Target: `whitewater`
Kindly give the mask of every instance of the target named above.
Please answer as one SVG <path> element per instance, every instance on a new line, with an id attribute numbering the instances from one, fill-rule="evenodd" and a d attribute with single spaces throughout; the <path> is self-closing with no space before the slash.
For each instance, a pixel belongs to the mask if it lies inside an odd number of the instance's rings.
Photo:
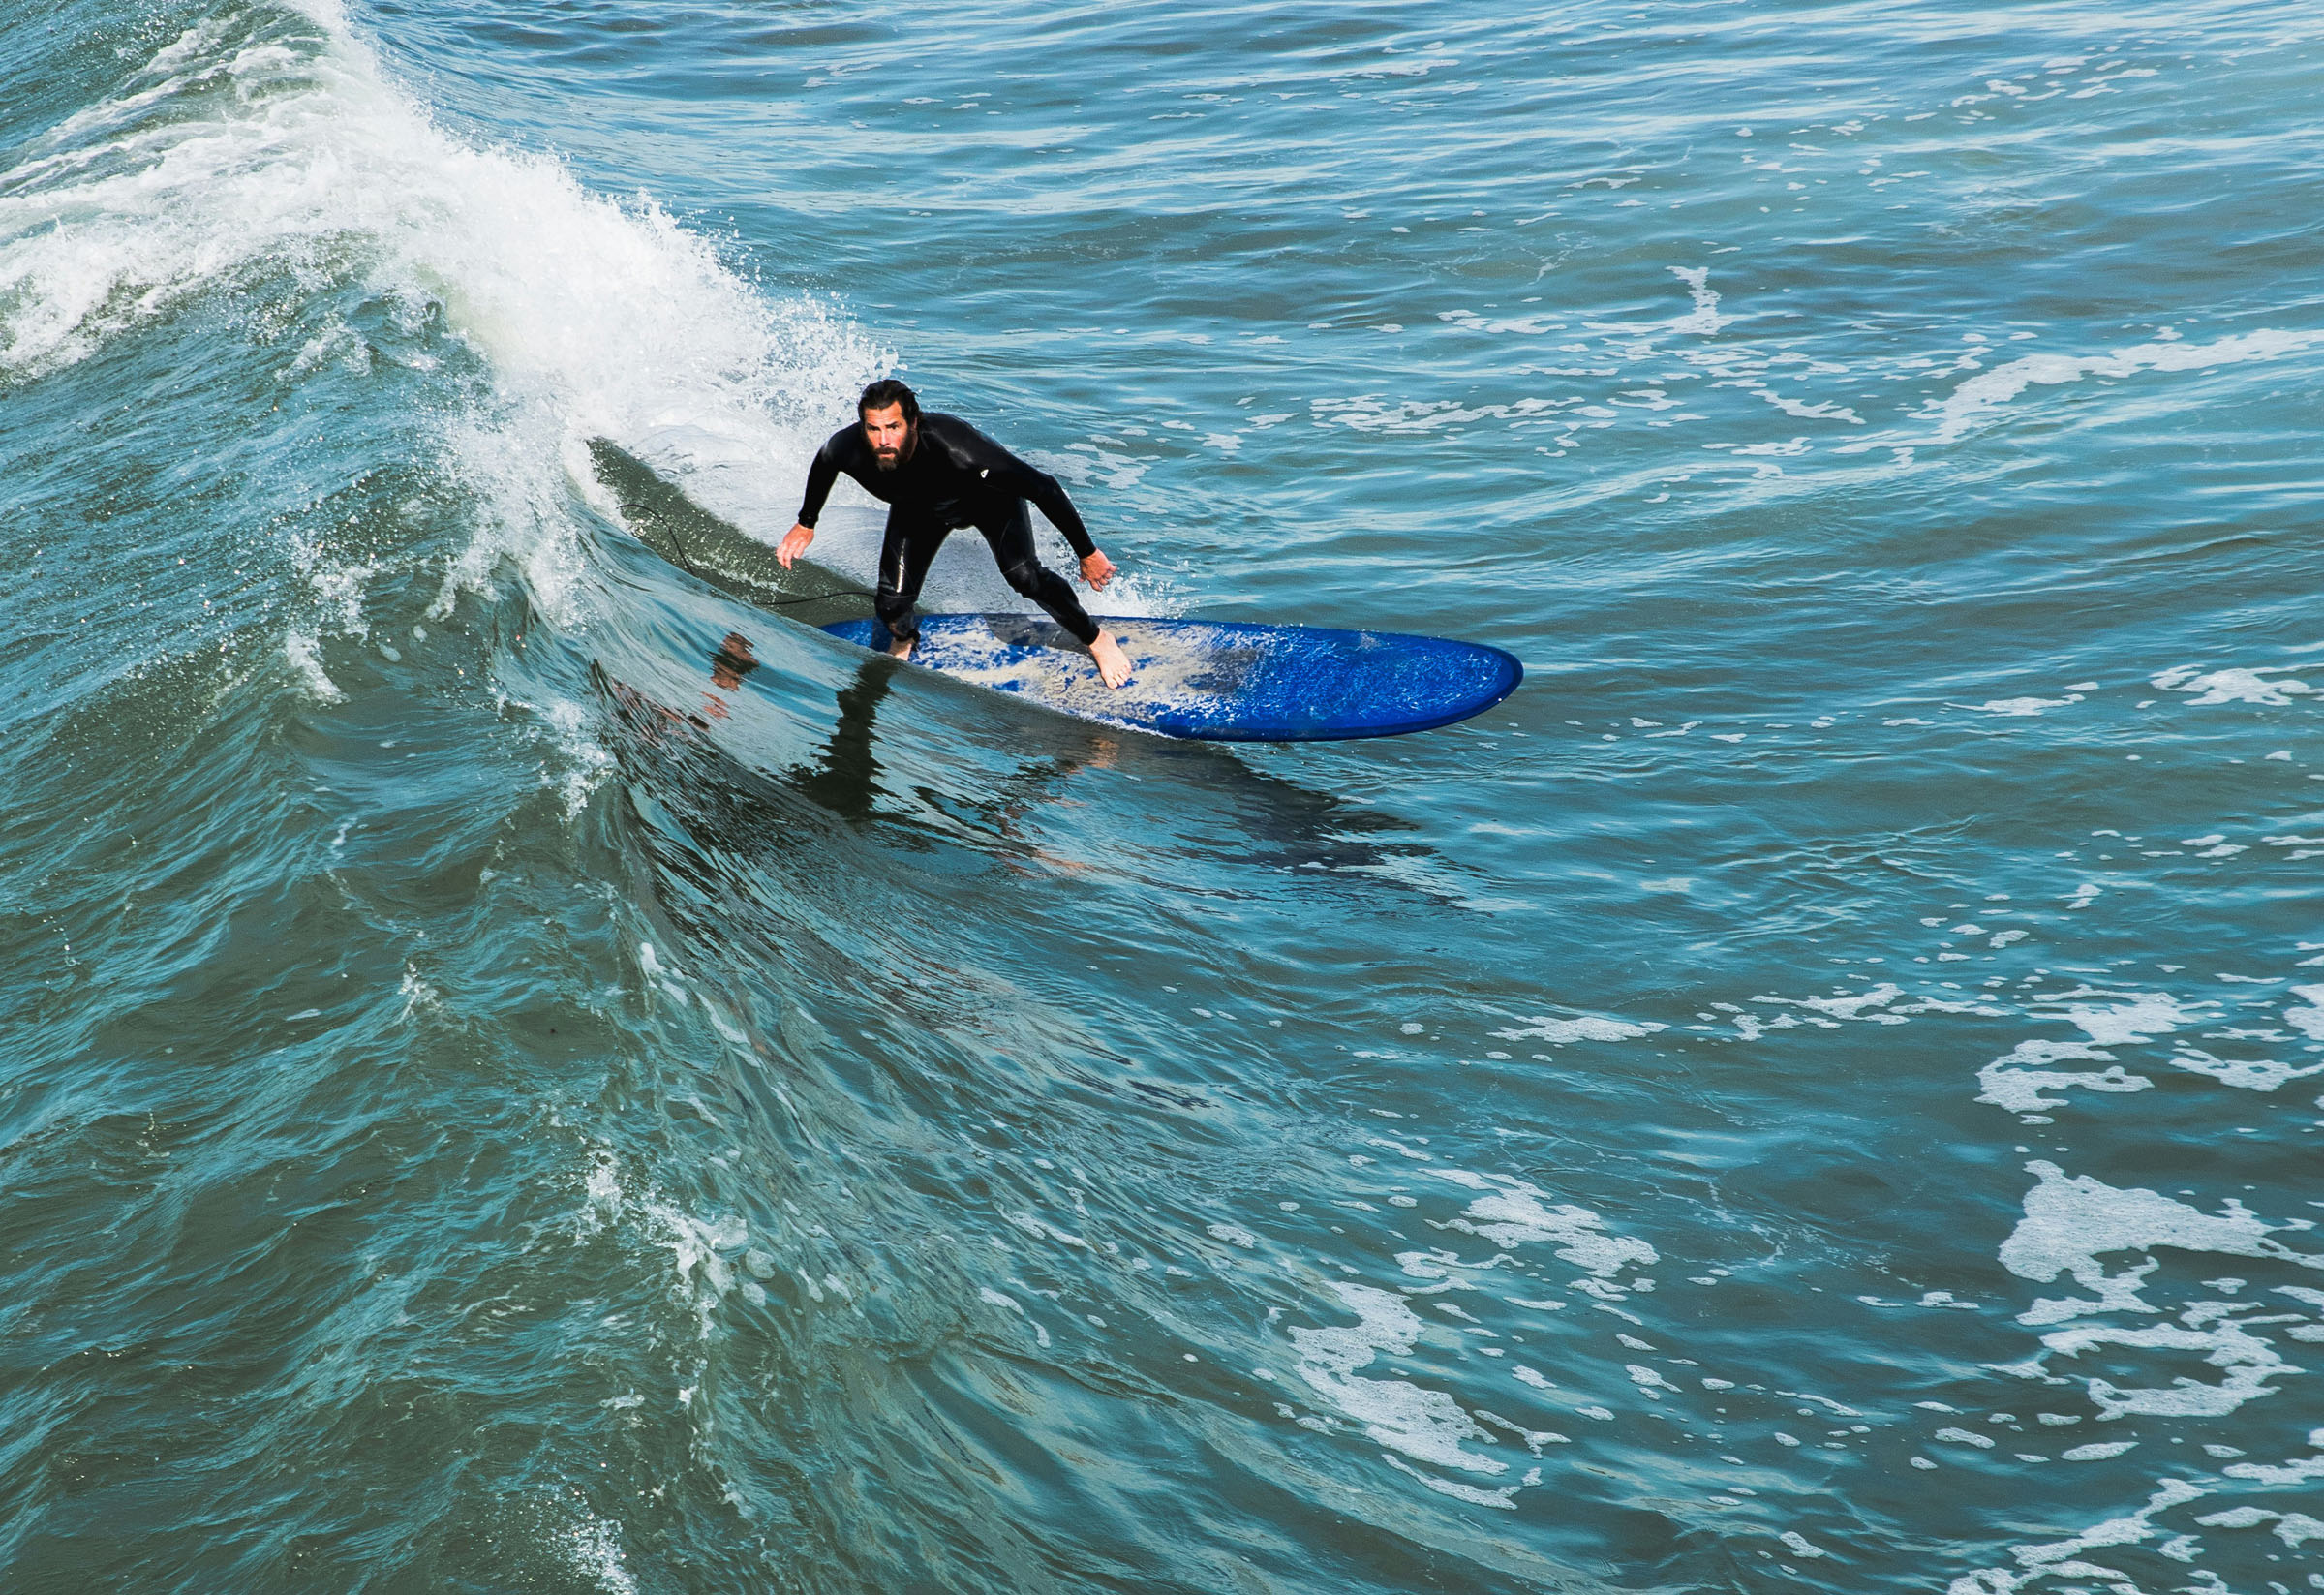
<path id="1" fill-rule="evenodd" d="M 1959 20 L 1895 7 L 1589 6 L 1460 16 L 1411 7 L 800 9 L 68 1 L 0 13 L 0 1568 L 11 1590 L 1942 1590 L 1953 1595 L 2324 1588 L 2324 1244 L 2310 1173 L 2324 1118 L 2324 641 L 2311 603 L 2324 315 L 2308 271 L 2324 36 L 2297 7 L 2059 7 Z M 1509 648 L 1528 682 L 1473 723 L 1378 744 L 1222 750 L 1114 731 L 867 659 L 760 601 L 811 451 L 873 376 L 899 375 L 1061 477 L 1127 577 L 1115 611 L 1409 629 Z M 841 581 L 871 574 L 878 507 L 843 487 L 814 552 Z M 1015 606 L 972 537 L 938 562 L 931 608 Z"/>

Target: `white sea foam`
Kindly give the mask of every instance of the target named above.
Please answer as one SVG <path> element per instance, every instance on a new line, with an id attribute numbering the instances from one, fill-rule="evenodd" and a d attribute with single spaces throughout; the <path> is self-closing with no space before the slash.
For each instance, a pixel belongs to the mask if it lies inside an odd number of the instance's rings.
<path id="1" fill-rule="evenodd" d="M 2290 988 L 2291 994 L 2303 999 L 2303 1005 L 2287 1008 L 2283 1015 L 2284 1021 L 2313 1040 L 2324 1041 L 2324 985 L 2303 985 Z"/>
<path id="2" fill-rule="evenodd" d="M 2289 1459 L 2284 1464 L 2234 1463 L 2221 1470 L 2228 1476 L 2267 1486 L 2297 1485 L 2324 1479 L 2324 1427 L 2309 1430 L 2307 1443 L 2317 1451 L 2315 1456 Z"/>
<path id="3" fill-rule="evenodd" d="M 1582 1040 L 1618 1041 L 1636 1038 L 1664 1029 L 1664 1025 L 1652 1022 L 1631 1022 L 1585 1014 L 1577 1018 L 1562 1019 L 1549 1016 L 1533 1016 L 1524 1027 L 1498 1029 L 1492 1032 L 1497 1038 L 1511 1040 L 1542 1040 L 1553 1045 L 1564 1045 Z"/>
<path id="4" fill-rule="evenodd" d="M 1668 331 L 1703 335 L 1714 334 L 1735 318 L 1718 313 L 1720 295 L 1707 287 L 1708 268 L 1674 267 L 1667 269 L 1688 287 L 1693 302 L 1693 310 L 1667 322 Z"/>
<path id="5" fill-rule="evenodd" d="M 723 1296 L 735 1283 L 732 1269 L 723 1253 L 743 1246 L 749 1237 L 742 1220 L 729 1216 L 702 1219 L 659 1199 L 649 1199 L 640 1209 L 651 1223 L 656 1243 L 672 1252 L 674 1269 L 681 1285 L 693 1285 L 698 1273 L 700 1284 L 715 1296 Z"/>
<path id="6" fill-rule="evenodd" d="M 2085 1560 L 2087 1552 L 2144 1543 L 2158 1532 L 2151 1520 L 2157 1514 L 2204 1496 L 2206 1490 L 2182 1479 L 2165 1479 L 2138 1511 L 2100 1522 L 2066 1540 L 2012 1549 L 2010 1553 L 2018 1568 L 1987 1568 L 1950 1580 L 1946 1595 L 2011 1595 L 2036 1580 L 2054 1577 L 2118 1581 L 2121 1574 Z"/>
<path id="7" fill-rule="evenodd" d="M 2002 1248 L 2001 1261 L 2015 1274 L 2043 1283 L 2067 1273 L 2095 1296 L 2036 1300 L 2019 1321 L 2042 1328 L 2042 1352 L 2027 1369 L 2056 1378 L 2062 1371 L 2048 1358 L 2074 1359 L 2098 1348 L 2194 1356 L 2222 1375 L 2215 1382 L 2179 1375 L 2166 1385 L 2128 1387 L 2103 1376 L 2084 1376 L 2085 1389 L 2103 1419 L 2136 1415 L 2189 1418 L 2222 1417 L 2252 1399 L 2274 1394 L 2281 1380 L 2304 1371 L 2278 1355 L 2272 1342 L 2234 1316 L 2247 1309 L 2235 1303 L 2194 1302 L 2181 1308 L 2177 1322 L 2129 1325 L 2087 1321 L 2103 1314 L 2156 1315 L 2159 1311 L 2141 1295 L 2162 1249 L 2282 1260 L 2309 1268 L 2324 1268 L 2324 1256 L 2297 1250 L 2272 1238 L 2274 1233 L 2299 1226 L 2268 1224 L 2231 1199 L 2217 1216 L 2146 1189 L 2118 1189 L 2087 1177 L 2069 1178 L 2049 1162 L 2028 1164 L 2040 1182 L 2026 1198 L 2025 1215 Z M 2144 1254 L 2144 1261 L 2110 1274 L 2100 1258 L 2119 1253 Z"/>
<path id="8" fill-rule="evenodd" d="M 1633 1383 L 1649 1398 L 1659 1400 L 1663 1392 L 1679 1393 L 1679 1387 L 1672 1384 L 1657 1370 L 1643 1365 L 1627 1365 L 1626 1371 Z"/>
<path id="9" fill-rule="evenodd" d="M 1961 1444 L 1987 1450 L 1994 1449 L 1997 1442 L 1990 1436 L 1956 1426 L 1948 1426 L 1936 1431 L 1932 1437 L 1936 1441 L 1954 1444 Z"/>
<path id="10" fill-rule="evenodd" d="M 1904 996 L 1902 989 L 1894 984 L 1882 982 L 1863 991 L 1835 997 L 1803 998 L 1799 1005 L 1844 1019 L 1865 1018 L 1867 1011 L 1885 1007 Z"/>
<path id="11" fill-rule="evenodd" d="M 2288 677 L 2290 667 L 2230 668 L 2205 672 L 2182 665 L 2152 676 L 2151 684 L 2162 690 L 2188 693 L 2188 703 L 2198 706 L 2237 703 L 2280 707 L 2289 705 L 2297 696 L 2315 695 L 2318 690 L 2304 681 Z"/>
<path id="12" fill-rule="evenodd" d="M 2178 1324 L 2136 1327 L 2079 1324 L 2042 1335 L 2046 1350 L 2068 1359 L 2100 1347 L 2198 1354 L 2205 1365 L 2222 1370 L 2224 1377 L 2216 1384 L 2181 1375 L 2166 1387 L 2125 1388 L 2105 1377 L 2088 1377 L 2085 1388 L 2104 1420 L 2132 1415 L 2188 1418 L 2225 1417 L 2252 1398 L 2276 1394 L 2278 1380 L 2305 1371 L 2281 1359 L 2269 1341 L 2231 1320 L 2209 1316 L 2191 1307 Z"/>
<path id="13" fill-rule="evenodd" d="M 555 699 L 540 705 L 519 699 L 505 698 L 536 715 L 546 736 L 555 742 L 561 756 L 558 769 L 542 771 L 541 784 L 560 790 L 567 817 L 577 815 L 596 789 L 612 776 L 614 757 L 588 734 L 586 713 L 570 700 Z"/>
<path id="14" fill-rule="evenodd" d="M 2188 1048 L 2172 1057 L 2171 1062 L 2184 1069 L 2211 1077 L 2234 1088 L 2271 1093 L 2287 1082 L 2324 1071 L 2324 1063 L 2304 1067 L 2284 1062 L 2261 1059 L 2221 1059 L 2198 1049 Z"/>
<path id="15" fill-rule="evenodd" d="M 321 664 L 318 640 L 305 630 L 291 629 L 286 636 L 283 644 L 285 657 L 298 674 L 309 696 L 320 703 L 336 703 L 344 700 L 345 693 L 324 671 Z"/>
<path id="16" fill-rule="evenodd" d="M 1648 1267 L 1660 1260 L 1657 1251 L 1644 1241 L 1608 1234 L 1599 1214 L 1572 1204 L 1551 1204 L 1537 1186 L 1510 1177 L 1481 1175 L 1465 1170 L 1441 1170 L 1438 1177 L 1484 1193 L 1469 1205 L 1463 1217 L 1449 1221 L 1446 1227 L 1482 1237 L 1506 1249 L 1528 1243 L 1553 1243 L 1556 1257 L 1602 1279 L 1626 1269 Z"/>
<path id="17" fill-rule="evenodd" d="M 1491 1437 L 1447 1394 L 1400 1380 L 1370 1379 L 1360 1375 L 1379 1355 L 1409 1356 L 1424 1326 L 1397 1294 L 1356 1282 L 1340 1281 L 1332 1286 L 1342 1304 L 1360 1319 L 1356 1326 L 1290 1330 L 1290 1336 L 1299 1353 L 1300 1376 L 1320 1396 L 1363 1428 L 1371 1439 L 1416 1460 L 1488 1476 L 1506 1473 L 1507 1462 L 1464 1449 L 1463 1441 L 1489 1441 Z"/>
<path id="18" fill-rule="evenodd" d="M 1931 443 L 1955 443 L 1980 420 L 2032 386 L 2067 384 L 2092 376 L 2122 379 L 2146 371 L 2174 372 L 2205 369 L 2250 360 L 2274 358 L 2324 343 L 2324 332 L 2263 329 L 2201 344 L 2173 341 L 2130 346 L 2095 355 L 2035 354 L 2017 359 L 1972 377 L 1930 409 L 1936 427 Z"/>
<path id="19" fill-rule="evenodd" d="M 408 964 L 399 986 L 399 995 L 405 999 L 398 1017 L 400 1021 L 408 1021 L 423 1010 L 439 1007 L 441 1003 L 441 993 L 420 976 L 415 966 Z"/>
<path id="20" fill-rule="evenodd" d="M 1851 408 L 1826 403 L 1813 403 L 1788 398 L 1766 390 L 1758 390 L 1758 396 L 1787 414 L 1799 418 L 1827 418 L 1843 420 L 1852 425 L 1865 424 Z"/>
<path id="21" fill-rule="evenodd" d="M 2244 1528 L 2274 1524 L 2273 1533 L 2289 1548 L 2296 1549 L 2310 1540 L 2324 1539 L 2324 1521 L 2310 1515 L 2295 1511 L 2279 1513 L 2253 1506 L 2244 1506 L 2207 1515 L 2196 1519 L 2197 1524 L 2204 1527 Z"/>
<path id="22" fill-rule="evenodd" d="M 2040 999 L 2043 1007 L 2063 1007 L 2059 1016 L 2082 1029 L 2095 1046 L 2104 1047 L 2145 1042 L 2183 1027 L 2205 1022 L 2210 1016 L 2201 1010 L 2216 1008 L 2217 1004 L 2206 1001 L 2185 1003 L 2166 994 L 2108 991 L 2084 987 Z"/>
<path id="23" fill-rule="evenodd" d="M 617 1162 L 609 1149 L 598 1148 L 584 1180 L 584 1206 L 580 1213 L 579 1234 L 595 1234 L 619 1218 L 623 1209 L 626 1194 L 621 1181 Z"/>
<path id="24" fill-rule="evenodd" d="M 2068 1098 L 2042 1093 L 2075 1087 L 2104 1092 L 2132 1092 L 2150 1089 L 2152 1080 L 2129 1073 L 2112 1060 L 2113 1055 L 2080 1043 L 2031 1040 L 2020 1043 L 2011 1053 L 1979 1070 L 1980 1093 L 1976 1100 L 2020 1113 L 2035 1113 L 2064 1105 Z M 2109 1063 L 2103 1071 L 2061 1071 L 2048 1066 L 2065 1060 L 2090 1060 Z"/>
<path id="25" fill-rule="evenodd" d="M 730 1213 L 700 1217 L 654 1187 L 635 1195 L 625 1186 L 611 1150 L 599 1146 L 584 1178 L 584 1202 L 576 1236 L 583 1239 L 613 1229 L 671 1255 L 670 1295 L 692 1312 L 698 1339 L 709 1339 L 718 1304 L 740 1283 L 754 1301 L 764 1296 L 759 1286 L 738 1277 L 738 1269 L 762 1275 L 773 1273 L 773 1260 L 762 1252 L 744 1252 L 750 1239 L 747 1223 Z M 820 1284 L 808 1280 L 810 1295 L 820 1302 L 828 1289 L 842 1296 L 850 1294 L 844 1282 L 828 1274 Z"/>
<path id="26" fill-rule="evenodd" d="M 610 1595 L 635 1595 L 639 1587 L 633 1576 L 627 1571 L 619 1521 L 599 1516 L 583 1506 L 579 1518 L 564 1532 L 563 1543 L 567 1559 L 577 1572 L 596 1580 L 597 1587 Z"/>
<path id="27" fill-rule="evenodd" d="M 80 114 L 26 148 L 0 199 L 0 380 L 33 377 L 83 359 L 113 338 L 169 317 L 205 295 L 239 292 L 287 277 L 305 294 L 342 285 L 368 292 L 416 329 L 435 315 L 488 363 L 490 387 L 447 396 L 438 425 L 447 468 L 475 506 L 473 541 L 447 570 L 440 612 L 511 560 L 538 603 L 558 625 L 584 625 L 573 481 L 590 474 L 584 442 L 602 435 L 651 454 L 657 436 L 683 432 L 699 455 L 752 462 L 755 476 L 795 485 L 810 449 L 854 384 L 885 363 L 881 352 L 821 303 L 771 301 L 722 263 L 714 248 L 645 198 L 618 200 L 588 191 L 557 160 L 452 136 L 389 80 L 335 4 L 315 0 L 301 8 L 315 28 L 234 49 L 215 28 L 195 28 L 156 55 L 130 93 Z M 323 560 L 309 573 L 334 624 L 359 631 L 361 570 Z M 285 362 L 291 379 L 354 352 L 352 337 L 335 323 Z M 330 696 L 293 644 L 291 657 L 318 696 Z"/>
<path id="28" fill-rule="evenodd" d="M 2324 1268 L 2324 1256 L 2295 1250 L 2271 1237 L 2287 1226 L 2267 1224 L 2231 1197 L 2216 1216 L 2146 1188 L 2115 1188 L 2090 1177 L 2068 1177 L 2056 1164 L 2038 1160 L 2026 1165 L 2039 1181 L 2026 1197 L 2023 1216 L 2000 1250 L 2001 1263 L 2017 1276 L 2044 1284 L 2065 1273 L 2098 1299 L 2036 1303 L 2026 1321 L 2053 1322 L 2088 1311 L 2155 1312 L 2137 1294 L 2154 1262 L 2110 1274 L 2098 1259 L 2118 1252 L 2149 1253 L 2158 1247 L 2288 1261 L 2311 1268 Z"/>
<path id="29" fill-rule="evenodd" d="M 2046 709 L 2065 706 L 2081 701 L 2079 695 L 2069 695 L 2065 698 L 2050 699 L 2029 696 L 1991 701 L 1970 707 L 1991 715 L 2013 718 L 2037 717 Z"/>
<path id="30" fill-rule="evenodd" d="M 2184 1304 L 2171 1323 L 2143 1295 L 2164 1250 L 2255 1258 L 2324 1269 L 2324 1256 L 2289 1247 L 2276 1236 L 2309 1229 L 2305 1222 L 2268 1223 L 2230 1198 L 2216 1214 L 2147 1189 L 2120 1189 L 2038 1160 L 2027 1165 L 2039 1181 L 2026 1197 L 2025 1215 L 2002 1248 L 2001 1262 L 2019 1277 L 2044 1282 L 2068 1274 L 2092 1296 L 2036 1301 L 2019 1321 L 2042 1328 L 2042 1352 L 2020 1373 L 2055 1382 L 2086 1354 L 2104 1351 L 2115 1365 L 2142 1352 L 2165 1362 L 2196 1359 L 2214 1377 L 2180 1376 L 2141 1388 L 2097 1375 L 2078 1375 L 2101 1421 L 2136 1416 L 2182 1420 L 2222 1417 L 2305 1372 L 2279 1356 L 2260 1328 L 2282 1321 L 2252 1303 L 2214 1300 Z M 2125 1574 L 2090 1559 L 2093 1552 L 2144 1543 L 2167 1534 L 2154 1519 L 2210 1492 L 2184 1479 L 2165 1479 L 2141 1507 L 2061 1541 L 2011 1549 L 2012 1565 L 1982 1569 L 1950 1581 L 1949 1595 L 2006 1595 L 2053 1580 L 2088 1586 L 2128 1587 Z M 2223 1474 L 2264 1485 L 2296 1484 L 2324 1475 L 2324 1455 L 2280 1465 L 2234 1463 Z M 2083 1045 L 2032 1043 L 1992 1066 L 2107 1057 Z M 2065 1462 L 2105 1462 L 2136 1449 L 2136 1438 L 2091 1439 L 2060 1454 Z M 2200 1526 L 2244 1527 L 2278 1522 L 2278 1514 L 2258 1508 L 2240 1508 L 2199 1519 Z M 2192 1563 L 2198 1549 L 2194 1536 L 2180 1533 L 2157 1548 L 2164 1556 Z M 2114 1023 L 2132 1041 L 2160 1027 L 2151 1009 L 2138 1024 Z M 2300 1543 L 2310 1531 L 2306 1523 L 2283 1518 L 2287 1545 Z M 1948 1429 L 1939 1436 L 1974 1444 L 1991 1438 L 1969 1429 Z M 2278 1293 L 2324 1302 L 2324 1291 L 2283 1285 Z M 2223 1277 L 2207 1283 L 2232 1298 L 2245 1281 Z M 2114 1273 L 2101 1259 L 2119 1254 L 2140 1259 Z M 2042 1414 L 2043 1424 L 2071 1424 L 2071 1416 Z M 2239 1456 L 2232 1448 L 2210 1448 L 2215 1455 Z M 2324 1453 L 2324 1429 L 2310 1439 Z"/>

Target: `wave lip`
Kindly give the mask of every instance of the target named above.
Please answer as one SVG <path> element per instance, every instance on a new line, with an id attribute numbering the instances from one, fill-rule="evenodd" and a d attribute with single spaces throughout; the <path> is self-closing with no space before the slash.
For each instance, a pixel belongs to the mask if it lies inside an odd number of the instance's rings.
<path id="1" fill-rule="evenodd" d="M 592 491 L 583 444 L 600 435 L 639 447 L 657 435 L 683 434 L 694 463 L 747 464 L 749 476 L 795 479 L 828 417 L 886 356 L 827 303 L 770 300 L 726 262 L 716 246 L 646 196 L 615 199 L 589 190 L 561 161 L 450 134 L 387 77 L 335 5 L 257 6 L 199 23 L 154 55 L 118 95 L 59 124 L 0 180 L 0 383 L 32 381 L 87 359 L 113 340 L 207 303 L 246 320 L 261 301 L 314 301 L 353 290 L 415 325 L 431 321 L 482 358 L 484 376 L 444 393 L 439 431 L 456 473 L 479 499 L 477 544 L 456 565 L 447 591 L 484 587 L 501 558 L 513 558 L 555 617 L 575 624 L 572 498 Z"/>

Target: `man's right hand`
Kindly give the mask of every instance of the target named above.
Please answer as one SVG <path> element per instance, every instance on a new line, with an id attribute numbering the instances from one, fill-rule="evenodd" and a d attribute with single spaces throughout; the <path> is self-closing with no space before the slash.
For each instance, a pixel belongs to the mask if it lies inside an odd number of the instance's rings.
<path id="1" fill-rule="evenodd" d="M 815 537 L 815 531 L 803 523 L 797 523 L 790 528 L 778 546 L 777 557 L 780 565 L 786 570 L 792 567 L 794 560 L 803 554 Z"/>

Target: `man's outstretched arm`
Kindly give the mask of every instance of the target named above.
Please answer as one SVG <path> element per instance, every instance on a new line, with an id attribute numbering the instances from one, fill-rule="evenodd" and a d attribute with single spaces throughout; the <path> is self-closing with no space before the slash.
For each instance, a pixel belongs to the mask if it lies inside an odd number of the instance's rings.
<path id="1" fill-rule="evenodd" d="M 1061 483 L 1054 476 L 1013 457 L 1012 486 L 1018 494 L 1028 501 L 1064 535 L 1077 557 L 1085 561 L 1097 550 L 1092 537 Z"/>
<path id="2" fill-rule="evenodd" d="M 835 448 L 837 439 L 827 442 L 810 462 L 801 507 L 795 522 L 779 544 L 777 552 L 779 564 L 786 570 L 813 540 L 815 534 L 814 526 L 835 483 L 839 469 Z"/>
<path id="3" fill-rule="evenodd" d="M 1061 482 L 979 434 L 975 441 L 995 457 L 986 473 L 989 478 L 1009 493 L 1031 503 L 1066 538 L 1079 561 L 1083 575 L 1093 589 L 1102 589 L 1116 572 L 1116 567 L 1096 545 Z"/>

